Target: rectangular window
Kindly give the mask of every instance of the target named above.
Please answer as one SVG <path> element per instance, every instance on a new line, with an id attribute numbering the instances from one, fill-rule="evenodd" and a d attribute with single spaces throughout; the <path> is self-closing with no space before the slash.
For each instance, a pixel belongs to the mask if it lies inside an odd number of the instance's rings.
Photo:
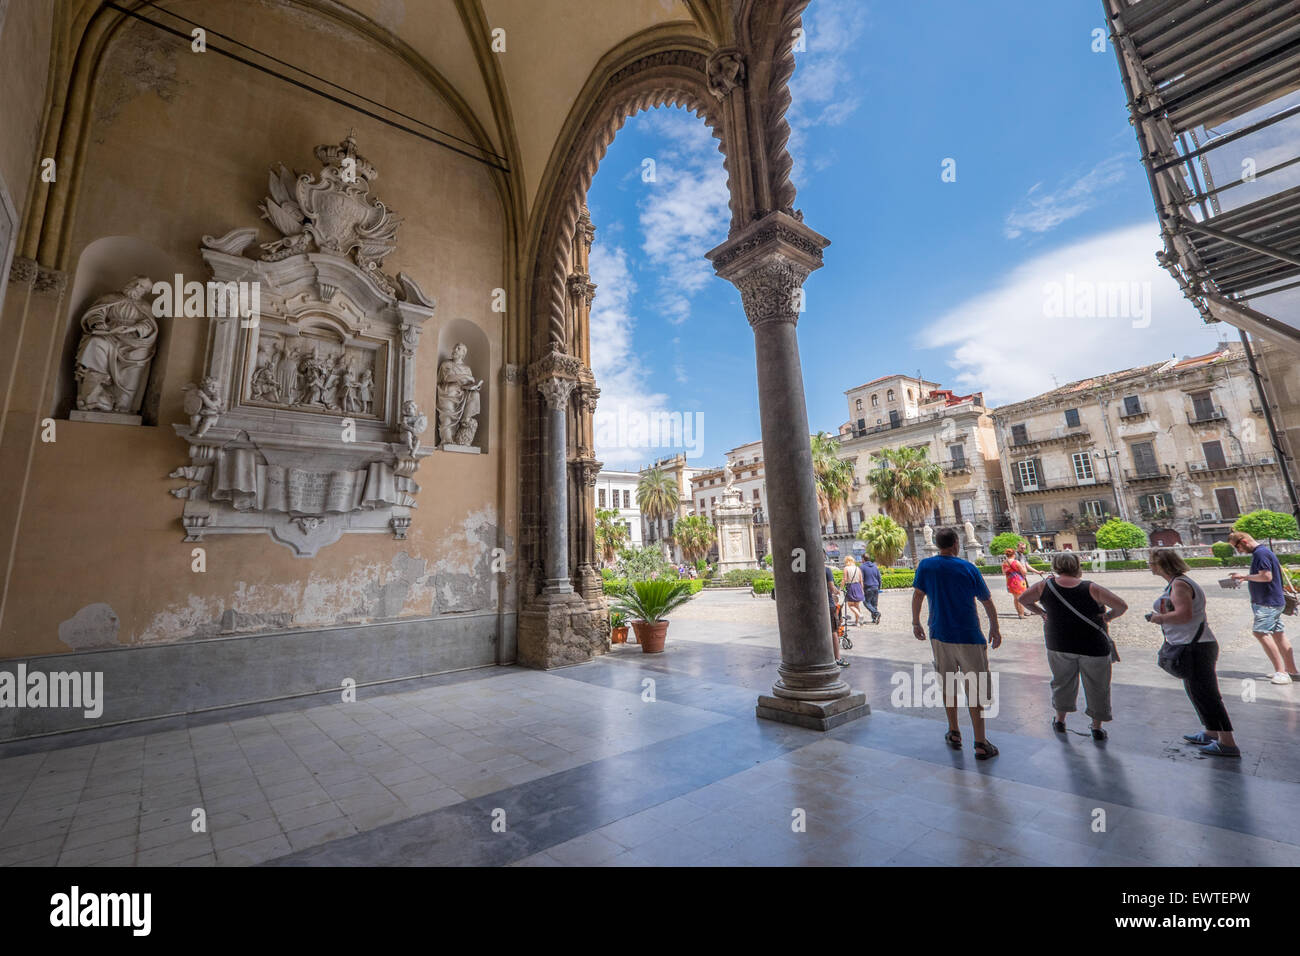
<path id="1" fill-rule="evenodd" d="M 1087 484 L 1096 483 L 1090 454 L 1086 452 L 1073 453 L 1072 459 L 1075 476 L 1078 484 Z"/>
<path id="2" fill-rule="evenodd" d="M 1025 424 L 1012 425 L 1012 445 L 1022 445 L 1027 443 L 1027 433 Z"/>
<path id="3" fill-rule="evenodd" d="M 1037 530 L 1041 531 L 1046 529 L 1044 506 L 1040 505 L 1030 505 L 1028 509 L 1029 515 L 1029 523 L 1032 530 Z"/>
<path id="4" fill-rule="evenodd" d="M 1140 414 L 1142 410 L 1141 403 L 1138 396 L 1133 395 L 1129 396 L 1125 396 L 1123 400 L 1124 415 L 1129 416 L 1134 416 Z"/>
<path id="5" fill-rule="evenodd" d="M 632 507 L 631 500 L 631 492 L 630 488 L 623 491 L 623 505 L 625 509 L 629 509 Z"/>
<path id="6" fill-rule="evenodd" d="M 755 488 L 752 493 L 752 497 L 754 501 L 760 501 L 760 494 L 759 489 Z"/>
<path id="7" fill-rule="evenodd" d="M 1149 442 L 1139 442 L 1129 446 L 1136 474 L 1139 478 L 1159 474 L 1159 467 L 1154 452 L 1153 444 Z"/>
<path id="8" fill-rule="evenodd" d="M 700 510 L 703 511 L 707 510 L 706 500 L 702 498 L 699 503 Z"/>
<path id="9" fill-rule="evenodd" d="M 1219 509 L 1220 516 L 1223 521 L 1232 521 L 1241 516 L 1235 488 L 1224 488 L 1214 490 Z"/>
<path id="10" fill-rule="evenodd" d="M 1072 428 L 1076 428 L 1080 426 L 1080 417 L 1078 409 L 1067 409 L 1065 412 L 1065 422 L 1067 427 Z"/>
<path id="11" fill-rule="evenodd" d="M 1220 440 L 1201 443 L 1205 457 L 1207 468 L 1213 470 L 1226 468 L 1226 460 Z"/>
<path id="12" fill-rule="evenodd" d="M 1216 416 L 1210 390 L 1191 394 L 1193 406 L 1194 419 L 1198 421 L 1210 420 Z"/>
<path id="13" fill-rule="evenodd" d="M 948 448 L 950 459 L 954 466 L 962 466 L 965 462 L 965 452 L 964 445 L 950 445 Z"/>
<path id="14" fill-rule="evenodd" d="M 1031 459 L 1018 462 L 1017 466 L 1020 488 L 1027 491 L 1037 490 L 1038 486 L 1038 475 L 1036 465 L 1036 461 Z"/>
<path id="15" fill-rule="evenodd" d="M 1103 501 L 1099 500 L 1089 500 L 1081 503 L 1081 513 L 1085 516 L 1100 520 L 1103 516 L 1105 512 L 1105 506 Z"/>
<path id="16" fill-rule="evenodd" d="M 606 507 L 606 489 L 598 489 L 598 507 L 602 508 L 602 509 Z"/>

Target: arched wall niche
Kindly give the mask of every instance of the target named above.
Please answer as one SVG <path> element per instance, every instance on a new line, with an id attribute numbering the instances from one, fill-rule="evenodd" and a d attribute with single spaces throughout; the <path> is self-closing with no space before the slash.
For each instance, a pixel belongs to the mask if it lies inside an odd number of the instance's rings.
<path id="1" fill-rule="evenodd" d="M 479 389 L 479 410 L 474 437 L 469 446 L 484 454 L 489 453 L 489 435 L 491 419 L 491 395 L 490 384 L 493 380 L 493 362 L 487 334 L 478 325 L 464 318 L 454 318 L 443 324 L 438 336 L 438 408 L 433 423 L 437 444 L 441 447 L 444 443 L 442 433 L 442 413 L 444 364 L 453 361 L 453 351 L 458 344 L 463 344 L 468 351 L 464 361 L 469 367 L 475 380 L 482 383 Z"/>
<path id="2" fill-rule="evenodd" d="M 101 296 L 120 291 L 134 276 L 145 276 L 155 282 L 172 282 L 175 274 L 184 271 L 176 261 L 150 242 L 132 236 L 106 236 L 89 243 L 79 255 L 68 300 L 68 311 L 64 318 L 64 330 L 59 346 L 51 416 L 57 419 L 67 419 L 75 404 L 77 385 L 74 375 L 75 358 L 82 334 L 80 320 L 85 311 Z M 164 381 L 167 373 L 173 321 L 205 321 L 197 319 L 156 318 L 159 328 L 156 353 L 150 369 L 140 413 L 144 425 L 157 426 Z"/>

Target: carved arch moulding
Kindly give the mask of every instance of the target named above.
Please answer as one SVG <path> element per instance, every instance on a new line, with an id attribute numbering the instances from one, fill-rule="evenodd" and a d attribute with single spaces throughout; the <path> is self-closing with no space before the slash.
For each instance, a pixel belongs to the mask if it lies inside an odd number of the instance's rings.
<path id="1" fill-rule="evenodd" d="M 207 287 L 209 321 L 204 377 L 186 388 L 185 409 L 190 421 L 172 427 L 188 443 L 190 462 L 170 474 L 189 483 L 171 493 L 184 501 L 185 541 L 202 541 L 206 535 L 264 533 L 306 558 L 348 533 L 385 533 L 404 539 L 419 488 L 414 479 L 421 460 L 433 451 L 419 440 L 430 423 L 415 403 L 416 357 L 423 327 L 436 305 L 408 275 L 387 276 L 382 262 L 395 248 L 399 218 L 370 192 L 377 173 L 348 136 L 341 144 L 318 146 L 319 174 L 292 173 L 282 165 L 271 168 L 269 194 L 258 207 L 281 237 L 252 248 L 258 229 L 249 227 L 202 239 L 201 254 L 212 275 Z"/>

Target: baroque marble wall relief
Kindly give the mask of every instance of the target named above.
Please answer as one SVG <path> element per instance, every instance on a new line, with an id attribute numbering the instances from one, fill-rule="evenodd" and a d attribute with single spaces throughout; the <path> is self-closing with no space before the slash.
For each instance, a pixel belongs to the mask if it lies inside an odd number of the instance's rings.
<path id="1" fill-rule="evenodd" d="M 269 194 L 258 207 L 281 237 L 254 247 L 256 228 L 236 229 L 222 237 L 204 236 L 200 251 L 212 275 L 209 283 L 232 289 L 253 285 L 256 312 L 210 315 L 204 379 L 186 387 L 185 409 L 190 421 L 172 426 L 189 444 L 190 461 L 170 475 L 189 482 L 171 493 L 184 501 L 185 541 L 199 541 L 212 534 L 264 533 L 308 558 L 346 533 L 380 533 L 405 538 L 419 488 L 413 476 L 433 448 L 420 442 L 429 420 L 415 402 L 415 369 L 422 328 L 436 306 L 409 276 L 384 274 L 381 263 L 395 248 L 399 218 L 370 192 L 378 172 L 357 150 L 351 134 L 341 144 L 317 146 L 320 173 L 290 173 L 282 164 L 270 170 Z"/>

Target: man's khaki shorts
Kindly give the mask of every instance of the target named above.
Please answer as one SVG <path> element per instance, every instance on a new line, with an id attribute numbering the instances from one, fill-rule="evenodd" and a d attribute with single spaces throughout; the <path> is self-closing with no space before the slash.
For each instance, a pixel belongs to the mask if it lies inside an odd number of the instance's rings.
<path id="1" fill-rule="evenodd" d="M 981 694 L 979 689 L 991 687 L 989 671 L 987 644 L 949 643 L 931 639 L 931 645 L 935 668 L 943 683 L 945 706 L 957 706 L 956 686 L 959 673 L 967 684 L 966 695 L 968 703 L 975 703 L 988 693 Z"/>

